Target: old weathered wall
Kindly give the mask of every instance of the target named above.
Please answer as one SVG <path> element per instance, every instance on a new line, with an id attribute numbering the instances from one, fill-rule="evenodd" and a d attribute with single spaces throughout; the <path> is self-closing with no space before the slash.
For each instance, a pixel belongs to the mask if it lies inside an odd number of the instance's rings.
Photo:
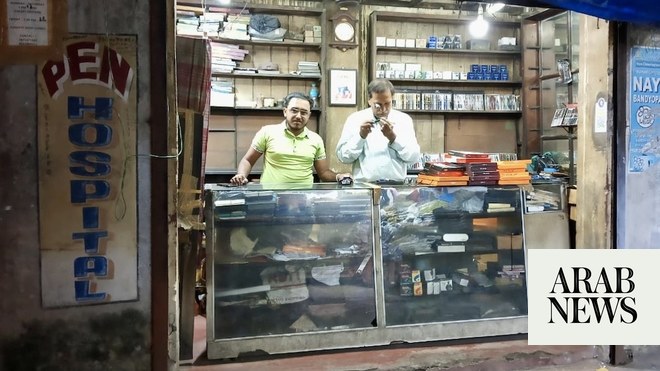
<path id="1" fill-rule="evenodd" d="M 37 159 L 37 69 L 35 65 L 0 66 L 0 162 L 0 230 L 3 236 L 0 251 L 0 332 L 0 369 L 15 370 L 52 369 L 73 370 L 109 369 L 146 369 L 150 367 L 151 324 L 150 237 L 150 185 L 148 156 L 136 158 L 139 177 L 137 198 L 126 201 L 138 203 L 138 300 L 123 303 L 44 309 L 41 304 Z M 68 29 L 71 33 L 137 35 L 138 50 L 137 87 L 138 104 L 137 121 L 138 153 L 149 153 L 149 127 L 147 123 L 150 113 L 149 0 L 122 0 L 102 3 L 74 0 L 68 0 Z M 50 197 L 65 197 L 65 195 L 50 195 Z"/>

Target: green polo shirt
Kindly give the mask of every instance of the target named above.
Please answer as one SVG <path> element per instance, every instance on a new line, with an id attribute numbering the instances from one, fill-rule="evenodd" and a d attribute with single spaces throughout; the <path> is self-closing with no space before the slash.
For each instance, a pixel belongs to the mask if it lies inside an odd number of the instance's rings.
<path id="1" fill-rule="evenodd" d="M 313 183 L 314 161 L 325 159 L 326 155 L 323 140 L 318 134 L 309 130 L 305 127 L 302 133 L 295 136 L 286 128 L 286 124 L 283 122 L 279 124 L 263 126 L 256 134 L 251 144 L 254 149 L 264 155 L 264 168 L 260 183 Z"/>

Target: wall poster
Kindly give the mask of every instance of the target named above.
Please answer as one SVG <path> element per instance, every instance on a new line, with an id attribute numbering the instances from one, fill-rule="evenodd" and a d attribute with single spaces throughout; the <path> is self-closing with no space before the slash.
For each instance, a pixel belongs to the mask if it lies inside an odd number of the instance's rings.
<path id="1" fill-rule="evenodd" d="M 67 30 L 67 0 L 0 0 L 0 64 L 39 63 L 45 59 L 56 55 L 61 48 L 61 41 Z"/>
<path id="2" fill-rule="evenodd" d="M 645 171 L 650 167 L 660 162 L 660 128 L 656 124 L 660 124 L 660 48 L 654 47 L 643 47 L 639 46 L 631 48 L 630 75 L 630 132 L 628 144 L 628 173 L 640 173 Z"/>
<path id="3" fill-rule="evenodd" d="M 353 69 L 331 69 L 329 72 L 329 103 L 333 106 L 355 106 L 357 102 L 357 70 Z"/>
<path id="4" fill-rule="evenodd" d="M 73 35 L 63 40 L 63 55 L 47 61 L 38 68 L 39 235 L 40 241 L 42 302 L 43 307 L 57 307 L 134 300 L 138 298 L 137 281 L 137 187 L 136 172 L 137 88 L 137 36 Z"/>

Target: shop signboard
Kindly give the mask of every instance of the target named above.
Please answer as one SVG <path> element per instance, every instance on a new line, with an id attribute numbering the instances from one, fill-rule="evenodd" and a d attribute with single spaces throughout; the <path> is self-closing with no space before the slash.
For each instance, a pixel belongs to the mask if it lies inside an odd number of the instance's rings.
<path id="1" fill-rule="evenodd" d="M 630 72 L 630 126 L 628 164 L 628 173 L 642 173 L 660 161 L 660 48 L 653 47 L 633 47 L 631 51 Z"/>
<path id="2" fill-rule="evenodd" d="M 137 181 L 136 177 L 137 67 L 137 40 L 135 36 L 97 35 L 72 35 L 64 40 L 62 53 L 59 57 L 48 60 L 38 68 L 39 241 L 40 245 L 42 303 L 43 307 L 59 307 L 133 300 L 137 300 Z"/>

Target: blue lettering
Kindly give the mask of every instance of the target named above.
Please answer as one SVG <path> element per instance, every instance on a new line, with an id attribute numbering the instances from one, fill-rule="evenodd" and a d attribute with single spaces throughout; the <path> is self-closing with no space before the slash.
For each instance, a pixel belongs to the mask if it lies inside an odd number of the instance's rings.
<path id="1" fill-rule="evenodd" d="M 107 231 L 96 231 L 94 232 L 76 232 L 72 233 L 72 239 L 75 240 L 82 239 L 84 244 L 84 248 L 86 253 L 98 253 L 99 241 L 100 238 L 108 237 Z"/>
<path id="2" fill-rule="evenodd" d="M 97 147 L 109 145 L 112 139 L 112 129 L 109 125 L 94 123 L 80 123 L 78 124 L 74 124 L 69 127 L 68 133 L 70 142 L 75 145 L 83 147 L 86 146 L 92 146 Z M 89 140 L 86 136 L 88 130 L 94 130 L 94 140 Z"/>
<path id="3" fill-rule="evenodd" d="M 110 192 L 110 184 L 104 180 L 71 180 L 70 185 L 71 195 L 70 193 L 71 202 L 75 204 L 80 203 L 85 203 L 89 199 L 103 199 L 108 197 Z"/>
<path id="4" fill-rule="evenodd" d="M 91 293 L 91 281 L 76 281 L 74 282 L 76 301 L 101 301 L 106 299 L 106 293 Z"/>
<path id="5" fill-rule="evenodd" d="M 111 160 L 111 155 L 102 152 L 90 151 L 77 151 L 70 153 L 69 157 L 71 162 L 82 166 L 71 166 L 70 171 L 72 174 L 80 176 L 104 176 L 109 174 L 111 170 L 111 166 L 108 164 Z"/>
<path id="6" fill-rule="evenodd" d="M 100 97 L 95 98 L 95 104 L 90 106 L 84 105 L 84 97 L 69 96 L 68 99 L 68 105 L 67 109 L 69 119 L 82 119 L 85 111 L 94 112 L 96 120 L 112 120 L 112 112 L 113 100 L 112 98 Z"/>
<path id="7" fill-rule="evenodd" d="M 99 277 L 104 277 L 108 275 L 108 267 L 107 258 L 102 256 L 87 256 L 85 257 L 79 257 L 74 260 L 74 276 L 78 278 L 82 277 L 86 277 L 91 274 L 91 275 Z"/>
<path id="8" fill-rule="evenodd" d="M 83 228 L 87 229 L 94 228 L 99 228 L 99 207 L 83 207 Z"/>

